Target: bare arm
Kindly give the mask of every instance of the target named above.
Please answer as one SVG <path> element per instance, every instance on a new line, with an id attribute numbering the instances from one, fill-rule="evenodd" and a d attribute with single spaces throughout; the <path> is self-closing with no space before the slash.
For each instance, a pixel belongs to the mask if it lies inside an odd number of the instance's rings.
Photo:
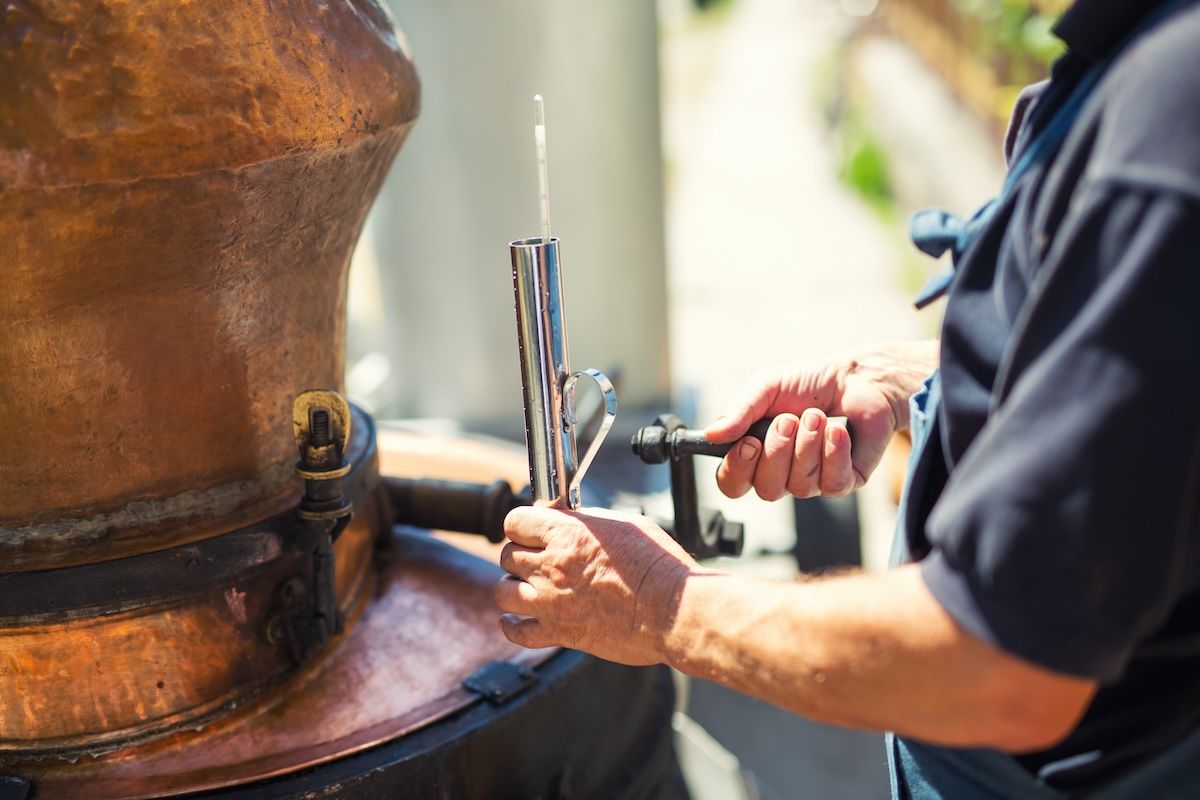
<path id="1" fill-rule="evenodd" d="M 1051 672 L 1015 658 L 966 634 L 948 615 L 926 588 L 915 564 L 880 575 L 860 574 L 799 584 L 779 584 L 720 575 L 692 575 L 685 579 L 677 611 L 663 637 L 663 659 L 690 675 L 712 679 L 810 718 L 844 726 L 897 732 L 930 742 L 952 746 L 986 746 L 1015 752 L 1043 748 L 1061 739 L 1075 726 L 1094 693 L 1095 682 Z"/>
<path id="2" fill-rule="evenodd" d="M 514 576 L 499 583 L 495 599 L 506 613 L 500 624 L 510 640 L 527 647 L 568 646 L 625 664 L 668 663 L 691 675 L 711 679 L 819 721 L 874 730 L 892 730 L 928 741 L 955 746 L 986 746 L 1014 751 L 1042 748 L 1067 735 L 1084 712 L 1097 686 L 1094 681 L 1055 673 L 1014 657 L 968 635 L 950 618 L 925 587 L 915 564 L 882 574 L 859 574 L 794 583 L 757 581 L 706 570 L 690 559 L 663 531 L 644 518 L 600 511 L 585 514 L 540 507 L 516 509 L 505 521 L 511 541 L 502 552 L 501 565 Z"/>

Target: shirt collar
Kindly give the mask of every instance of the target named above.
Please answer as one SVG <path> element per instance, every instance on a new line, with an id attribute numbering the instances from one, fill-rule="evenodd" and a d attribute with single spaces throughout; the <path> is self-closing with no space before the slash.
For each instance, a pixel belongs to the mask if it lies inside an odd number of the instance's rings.
<path id="1" fill-rule="evenodd" d="M 1162 0 L 1076 0 L 1055 25 L 1053 31 L 1071 50 L 1094 60 L 1103 59 L 1149 14 L 1161 4 Z"/>

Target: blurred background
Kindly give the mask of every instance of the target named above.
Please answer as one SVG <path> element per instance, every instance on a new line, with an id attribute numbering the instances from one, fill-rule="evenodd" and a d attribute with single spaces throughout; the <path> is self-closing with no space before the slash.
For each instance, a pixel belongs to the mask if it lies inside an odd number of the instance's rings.
<path id="1" fill-rule="evenodd" d="M 994 193 L 1003 177 L 1002 138 L 1012 101 L 1022 86 L 1043 78 L 1062 45 L 1049 33 L 1066 0 L 565 0 L 391 0 L 392 11 L 410 44 L 423 84 L 422 113 L 372 212 L 351 269 L 347 391 L 380 419 L 431 429 L 464 431 L 522 441 L 522 414 L 507 241 L 537 235 L 537 193 L 532 134 L 532 95 L 545 96 L 554 236 L 560 236 L 572 366 L 600 368 L 618 380 L 620 419 L 594 472 L 607 485 L 651 510 L 663 501 L 667 478 L 628 454 L 628 435 L 667 409 L 698 426 L 714 418 L 756 369 L 821 357 L 862 343 L 935 335 L 940 310 L 914 311 L 909 300 L 937 266 L 907 244 L 905 219 L 913 210 L 932 205 L 967 215 Z M 888 780 L 880 737 L 818 726 L 703 681 L 681 681 L 678 744 L 695 798 L 885 798 Z M 700 467 L 701 502 L 747 524 L 746 557 L 720 566 L 779 579 L 847 564 L 878 570 L 886 561 L 904 455 L 902 450 L 852 499 L 769 503 L 721 498 L 711 478 L 716 462 Z"/>

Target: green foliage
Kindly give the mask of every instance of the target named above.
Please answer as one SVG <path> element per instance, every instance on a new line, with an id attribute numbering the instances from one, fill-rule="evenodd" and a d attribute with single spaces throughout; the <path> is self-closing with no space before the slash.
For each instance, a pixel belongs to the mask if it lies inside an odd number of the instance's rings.
<path id="1" fill-rule="evenodd" d="M 1003 81 L 1012 84 L 1024 84 L 1044 76 L 1050 63 L 1063 53 L 1063 43 L 1050 33 L 1057 16 L 1042 9 L 1044 5 L 1030 0 L 953 0 L 953 7 L 962 24 L 964 34 L 970 38 L 972 47 L 982 58 L 991 63 Z"/>
<path id="2" fill-rule="evenodd" d="M 839 173 L 841 179 L 875 209 L 881 211 L 890 209 L 893 201 L 893 192 L 887 155 L 878 140 L 862 122 L 857 114 L 850 113 L 843 118 L 840 132 L 842 136 L 842 156 Z"/>
<path id="3" fill-rule="evenodd" d="M 734 0 L 694 0 L 694 6 L 703 21 L 712 23 L 723 22 L 728 16 L 733 6 Z"/>
<path id="4" fill-rule="evenodd" d="M 1032 57 L 1047 66 L 1061 55 L 1065 49 L 1062 41 L 1053 35 L 1052 30 L 1055 19 L 1045 14 L 1034 14 L 1023 23 L 1021 33 L 1021 43 L 1025 51 Z"/>
<path id="5" fill-rule="evenodd" d="M 868 124 L 861 105 L 862 99 L 856 95 L 848 81 L 847 48 L 844 43 L 831 48 L 825 55 L 814 61 L 812 86 L 813 97 L 832 138 L 837 156 L 838 177 L 876 212 L 889 217 L 894 211 L 894 195 L 886 149 Z"/>

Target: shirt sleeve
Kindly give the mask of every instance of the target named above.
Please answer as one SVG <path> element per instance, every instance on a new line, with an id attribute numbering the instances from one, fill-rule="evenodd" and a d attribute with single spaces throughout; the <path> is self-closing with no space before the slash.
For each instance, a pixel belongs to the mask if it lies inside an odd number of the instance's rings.
<path id="1" fill-rule="evenodd" d="M 964 452 L 928 520 L 926 531 L 932 549 L 920 567 L 928 587 L 948 611 L 968 632 L 1015 655 L 1057 671 L 1108 681 L 1121 676 L 1136 646 L 1161 626 L 1182 593 L 1197 584 L 1200 553 L 1196 512 L 1200 476 L 1200 196 L 1127 183 L 1115 178 L 1092 181 L 1081 193 L 1039 270 L 1032 294 L 1022 310 L 993 391 L 993 409 L 982 431 Z"/>

